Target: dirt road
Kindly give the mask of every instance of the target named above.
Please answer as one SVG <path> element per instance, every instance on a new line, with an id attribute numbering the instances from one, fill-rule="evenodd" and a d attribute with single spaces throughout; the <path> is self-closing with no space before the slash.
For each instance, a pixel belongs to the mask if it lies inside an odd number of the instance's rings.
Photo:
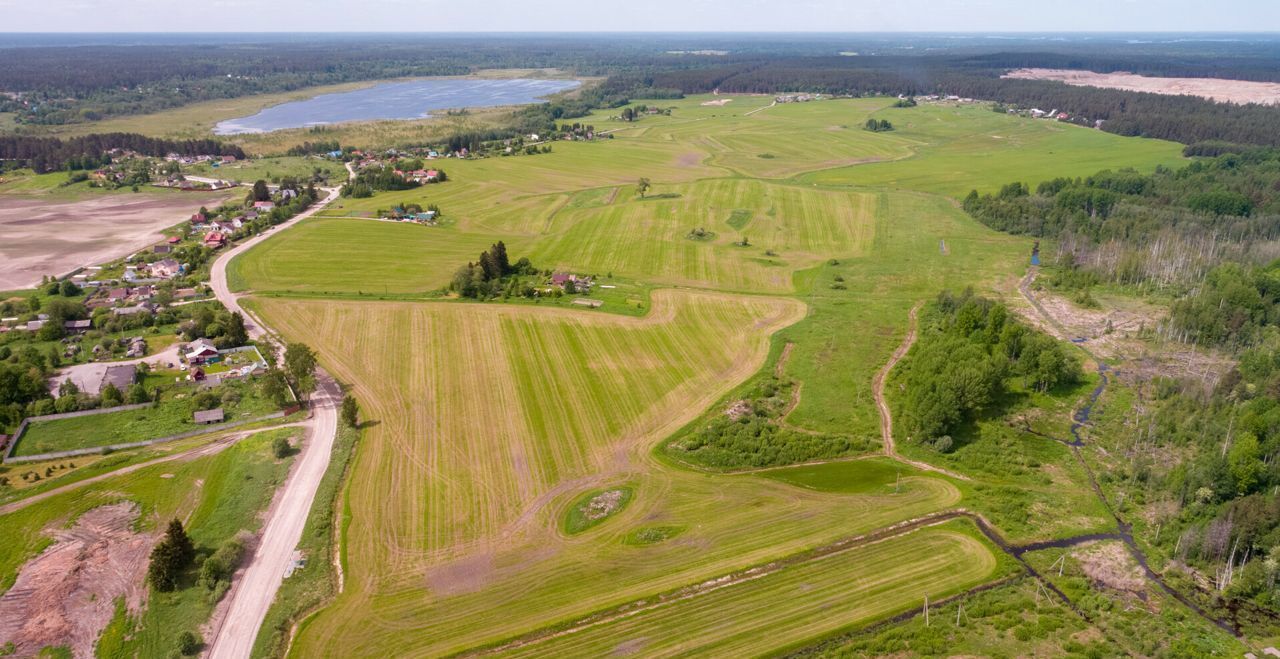
<path id="1" fill-rule="evenodd" d="M 249 657 L 264 618 L 274 600 L 300 539 L 319 484 L 328 467 L 338 424 L 337 407 L 342 395 L 337 383 L 327 375 L 319 374 L 319 387 L 312 397 L 313 415 L 307 441 L 288 478 L 273 502 L 259 543 L 246 568 L 237 578 L 227 597 L 227 612 L 211 641 L 207 656 L 216 659 L 241 659 Z M 313 557 L 324 561 L 328 557 Z"/>
<path id="2" fill-rule="evenodd" d="M 913 466 L 919 469 L 943 474 L 961 480 L 970 480 L 968 477 L 936 466 L 906 458 L 896 451 L 893 435 L 893 426 L 891 412 L 886 400 L 884 392 L 888 375 L 900 360 L 904 357 L 916 340 L 917 334 L 917 318 L 921 304 L 917 303 L 909 312 L 909 326 L 907 335 L 888 361 L 876 375 L 873 381 L 873 394 L 879 413 L 883 448 L 886 456 Z"/>
<path id="3" fill-rule="evenodd" d="M 286 481 L 274 498 L 259 542 L 245 569 L 238 575 L 226 597 L 226 616 L 218 623 L 210 641 L 207 656 L 216 659 L 241 659 L 249 657 L 264 618 L 276 595 L 300 538 L 320 482 L 328 467 L 337 430 L 338 408 L 342 395 L 339 385 L 324 370 L 317 370 L 317 390 L 311 397 L 311 417 L 306 442 Z M 217 299 L 230 311 L 240 311 L 245 318 L 247 330 L 252 338 L 261 338 L 271 333 L 259 320 L 239 306 L 239 295 L 231 292 L 227 283 L 226 266 L 234 257 L 250 249 L 269 236 L 282 231 L 316 213 L 338 197 L 338 189 L 332 189 L 322 201 L 267 233 L 256 236 L 223 253 L 212 266 L 210 284 Z"/>

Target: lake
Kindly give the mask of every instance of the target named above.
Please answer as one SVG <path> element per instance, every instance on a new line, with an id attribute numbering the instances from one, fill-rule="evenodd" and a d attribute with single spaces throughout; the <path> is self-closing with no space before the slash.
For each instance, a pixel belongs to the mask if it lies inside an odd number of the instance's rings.
<path id="1" fill-rule="evenodd" d="M 214 129 L 215 134 L 224 135 L 267 132 L 284 129 L 353 121 L 418 119 L 428 117 L 433 110 L 527 104 L 536 102 L 543 97 L 577 87 L 581 82 L 568 80 L 504 79 L 428 79 L 414 81 L 381 83 L 368 88 L 353 91 L 320 95 L 310 99 L 288 102 L 267 108 L 253 115 L 219 122 Z"/>

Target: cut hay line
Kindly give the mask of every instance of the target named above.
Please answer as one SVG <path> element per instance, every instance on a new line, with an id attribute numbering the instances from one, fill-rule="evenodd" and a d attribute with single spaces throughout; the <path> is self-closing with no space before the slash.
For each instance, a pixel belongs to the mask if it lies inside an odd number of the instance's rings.
<path id="1" fill-rule="evenodd" d="M 981 541 L 972 536 L 936 528 L 913 528 L 874 537 L 793 563 L 767 565 L 699 584 L 673 596 L 578 624 L 535 641 L 517 642 L 491 652 L 503 656 L 599 656 L 624 643 L 647 638 L 646 653 L 690 655 L 737 655 L 783 648 L 823 636 L 856 623 L 917 606 L 923 595 L 940 596 L 977 584 L 990 576 L 998 564 L 995 554 Z M 786 607 L 770 606 L 779 593 L 787 593 Z"/>

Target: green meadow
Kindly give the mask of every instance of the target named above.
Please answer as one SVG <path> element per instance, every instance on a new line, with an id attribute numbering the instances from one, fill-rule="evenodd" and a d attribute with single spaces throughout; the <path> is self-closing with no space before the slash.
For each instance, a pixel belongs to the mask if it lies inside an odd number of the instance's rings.
<path id="1" fill-rule="evenodd" d="M 631 616 L 610 619 L 610 612 L 915 517 L 960 506 L 980 511 L 1015 538 L 1034 538 L 1104 525 L 1085 476 L 1060 444 L 1020 444 L 1014 432 L 993 435 L 953 466 L 974 480 L 942 479 L 880 457 L 727 475 L 669 463 L 656 448 L 696 418 L 724 413 L 747 380 L 767 373 L 797 383 L 784 422 L 799 433 L 851 435 L 877 447 L 881 437 L 871 381 L 907 333 L 909 309 L 943 290 L 970 286 L 993 297 L 1011 294 L 1030 256 L 1031 241 L 992 232 L 959 211 L 958 200 L 970 190 L 1112 168 L 1178 165 L 1180 145 L 993 113 L 984 105 L 938 104 L 897 110 L 887 98 L 772 105 L 768 97 L 740 96 L 714 107 L 707 96 L 652 102 L 673 111 L 625 123 L 606 110 L 580 120 L 613 137 L 589 142 L 554 142 L 550 154 L 441 161 L 449 182 L 361 199 L 341 199 L 314 218 L 271 238 L 232 263 L 232 286 L 261 295 L 252 304 L 286 338 L 313 343 L 327 368 L 353 385 L 377 424 L 365 431 L 344 502 L 345 591 L 301 626 L 294 652 L 371 656 L 450 654 L 500 646 L 512 654 L 552 652 L 563 655 L 777 652 L 911 608 L 923 597 L 955 593 L 1003 574 L 1001 558 L 968 531 L 922 530 L 886 542 Z M 553 308 L 530 303 L 461 304 L 436 295 L 456 270 L 498 239 L 540 268 L 617 277 L 636 289 L 638 305 L 611 297 L 599 310 Z M 634 489 L 625 508 L 579 533 L 566 533 L 566 513 L 589 495 L 625 485 Z M 437 204 L 448 222 L 438 228 L 371 221 L 381 211 L 404 203 Z M 980 466 L 1000 451 L 1021 456 L 1014 470 L 999 473 Z M 868 117 L 890 119 L 897 130 L 877 134 L 861 129 Z M 605 622 L 588 630 L 547 637 L 593 615 Z M 769 605 L 784 596 L 804 605 L 793 610 Z M 399 302 L 352 302 L 350 298 L 382 295 Z M 635 190 L 641 176 L 654 184 L 643 198 Z M 911 551 L 941 560 L 897 561 Z M 716 625 L 727 614 L 742 624 Z"/>

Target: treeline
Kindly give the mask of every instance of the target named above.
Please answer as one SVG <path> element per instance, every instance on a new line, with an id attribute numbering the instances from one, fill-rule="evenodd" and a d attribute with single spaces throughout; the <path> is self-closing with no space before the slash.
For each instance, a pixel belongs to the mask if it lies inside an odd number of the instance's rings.
<path id="1" fill-rule="evenodd" d="M 1003 304 L 974 295 L 970 289 L 958 295 L 945 291 L 921 312 L 918 339 L 895 376 L 905 387 L 901 406 L 907 430 L 913 441 L 929 446 L 942 453 L 956 449 L 959 434 L 965 426 L 999 403 L 1011 384 L 1018 382 L 1027 389 L 1045 391 L 1077 382 L 1082 375 L 1079 363 L 1054 339 L 1019 322 Z"/>
<path id="2" fill-rule="evenodd" d="M 160 157 L 173 153 L 184 156 L 211 155 L 215 156 L 228 155 L 243 159 L 245 155 L 241 147 L 210 139 L 186 140 L 172 140 L 129 133 L 100 133 L 65 139 L 8 135 L 0 135 L 0 159 L 7 167 L 29 167 L 40 173 L 65 169 L 69 166 L 96 166 L 109 161 L 109 152 L 116 149 L 132 151 L 145 156 Z"/>
<path id="3" fill-rule="evenodd" d="M 1255 145 L 1280 146 L 1280 132 L 1273 128 L 1280 119 L 1280 109 L 1274 106 L 1221 104 L 1205 99 L 1076 86 L 1053 81 L 1006 79 L 999 77 L 1010 67 L 950 56 L 926 57 L 772 57 L 702 69 L 655 71 L 645 77 L 652 87 L 678 89 L 684 93 L 760 93 L 803 92 L 858 96 L 879 95 L 953 95 L 1025 107 L 1056 108 L 1070 113 L 1076 122 L 1091 126 L 1100 119 L 1104 130 L 1123 135 L 1168 139 L 1186 144 L 1214 140 Z"/>
<path id="4" fill-rule="evenodd" d="M 1159 169 L 1149 176 L 1128 170 L 1106 171 L 1084 178 L 1061 178 L 1041 183 L 1033 193 L 1024 183 L 1008 183 L 998 193 L 981 195 L 974 191 L 964 199 L 964 209 L 979 221 L 995 229 L 1011 233 L 1057 239 L 1056 265 L 1086 273 L 1084 283 L 1105 281 L 1185 291 L 1197 285 L 1211 269 L 1224 262 L 1265 263 L 1280 255 L 1275 242 L 1280 239 L 1280 149 L 1251 149 L 1246 152 L 1193 162 L 1179 170 Z"/>
<path id="5" fill-rule="evenodd" d="M 302 157 L 312 155 L 343 151 L 340 143 L 336 140 L 330 141 L 318 141 L 316 142 L 306 141 L 301 144 L 290 147 L 287 151 L 287 155 Z"/>

